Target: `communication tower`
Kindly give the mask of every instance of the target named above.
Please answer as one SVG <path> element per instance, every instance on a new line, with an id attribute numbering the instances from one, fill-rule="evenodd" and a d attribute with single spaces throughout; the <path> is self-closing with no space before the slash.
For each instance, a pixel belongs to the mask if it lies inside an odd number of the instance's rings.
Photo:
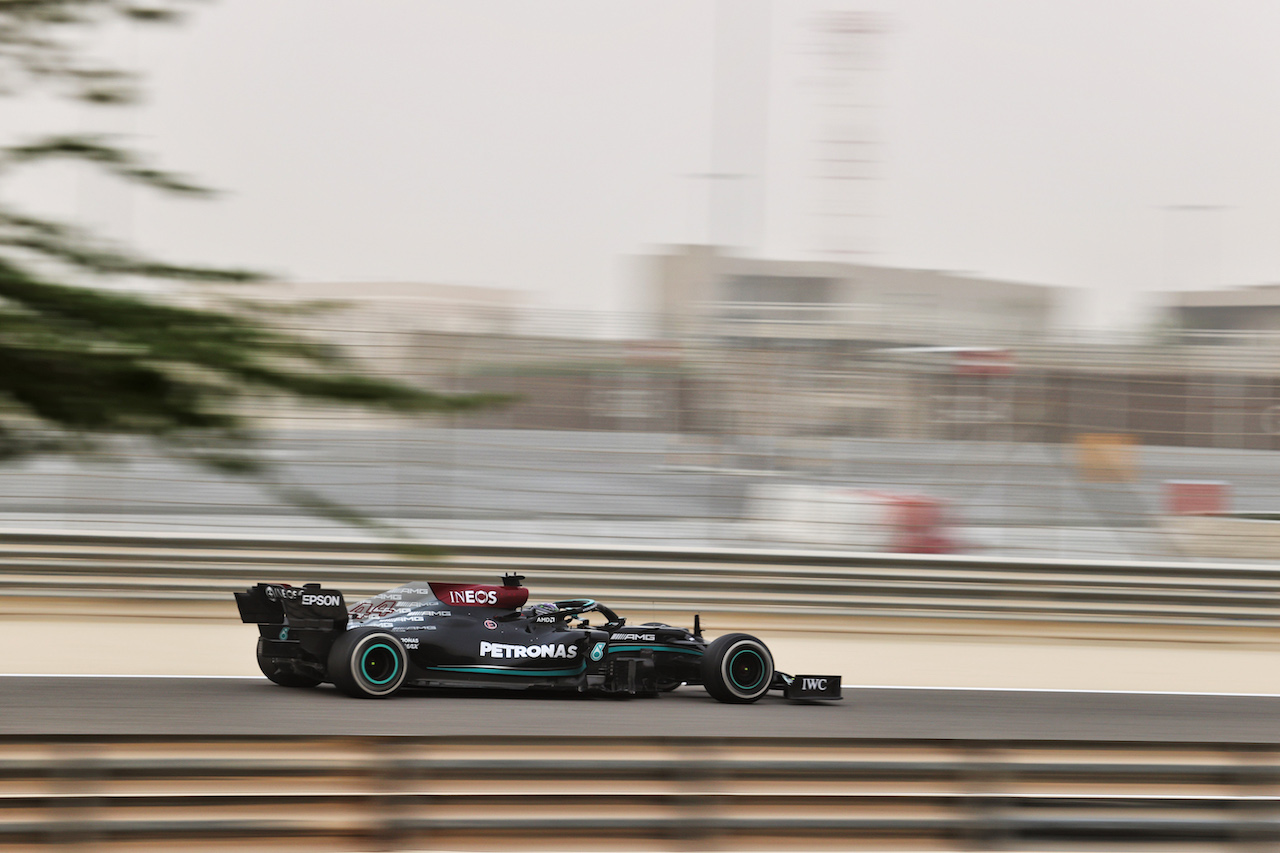
<path id="1" fill-rule="evenodd" d="M 883 37 L 889 27 L 884 16 L 872 11 L 829 8 L 818 13 L 813 22 L 815 51 L 818 58 L 816 128 L 814 178 L 816 252 L 850 262 L 864 261 L 874 250 L 875 200 L 879 160 L 877 81 Z"/>

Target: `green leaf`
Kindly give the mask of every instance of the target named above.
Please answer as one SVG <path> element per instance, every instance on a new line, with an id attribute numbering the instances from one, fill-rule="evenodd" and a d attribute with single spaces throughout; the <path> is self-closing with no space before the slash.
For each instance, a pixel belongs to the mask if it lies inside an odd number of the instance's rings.
<path id="1" fill-rule="evenodd" d="M 196 308 L 188 302 L 84 285 L 86 278 L 95 282 L 134 277 L 182 282 L 251 284 L 266 277 L 242 268 L 185 265 L 154 259 L 74 224 L 18 212 L 0 200 L 0 461 L 42 454 L 107 453 L 116 437 L 142 437 L 173 458 L 230 476 L 251 478 L 295 506 L 404 541 L 401 531 L 304 488 L 266 482 L 276 472 L 261 453 L 251 426 L 263 394 L 324 404 L 414 414 L 462 411 L 511 401 L 511 397 L 487 394 L 443 394 L 368 372 L 333 343 L 278 326 L 282 317 L 327 309 L 322 305 L 271 306 L 212 294 Z M 112 107 L 138 100 L 139 76 L 99 62 L 92 51 L 95 28 L 115 21 L 142 25 L 177 22 L 193 0 L 0 0 L 0 98 L 36 92 Z M 0 183 L 28 165 L 63 162 L 85 166 L 147 189 L 190 197 L 209 197 L 211 191 L 190 178 L 156 166 L 117 137 L 91 133 L 61 133 L 0 148 Z M 417 559 L 437 552 L 427 546 L 408 542 L 396 548 Z"/>
<path id="2" fill-rule="evenodd" d="M 146 165 L 136 154 L 112 142 L 109 137 L 89 134 L 51 136 L 36 141 L 0 149 L 0 166 L 10 166 L 60 159 L 77 160 L 101 166 L 120 178 L 145 184 L 161 190 L 192 195 L 209 195 L 211 191 L 181 176 Z M 120 93 L 119 89 L 108 87 L 86 90 L 101 95 L 103 104 Z"/>

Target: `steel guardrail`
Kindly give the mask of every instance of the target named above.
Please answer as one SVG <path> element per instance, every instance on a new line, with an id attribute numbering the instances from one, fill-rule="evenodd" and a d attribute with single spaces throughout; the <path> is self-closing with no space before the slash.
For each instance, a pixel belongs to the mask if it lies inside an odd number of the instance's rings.
<path id="1" fill-rule="evenodd" d="M 702 849 L 823 849 L 889 842 L 902 848 L 1112 850 L 1123 844 L 1155 849 L 1220 849 L 1223 844 L 1280 844 L 1280 750 L 1249 744 L 1114 744 L 1059 742 L 899 740 L 840 738 L 540 737 L 498 734 L 491 737 L 0 737 L 0 845 L 115 845 L 168 841 L 188 849 L 253 840 L 256 850 L 305 841 L 336 849 L 496 849 L 517 840 L 532 849 L 597 850 L 604 843 L 653 849 L 696 841 Z"/>
<path id="2" fill-rule="evenodd" d="M 356 596 L 371 594 L 401 582 L 427 577 L 492 582 L 507 571 L 529 575 L 540 596 L 587 594 L 621 604 L 674 611 L 715 610 L 719 612 L 805 616 L 878 616 L 1280 628 L 1280 569 L 1259 565 L 1004 559 L 969 556 L 899 555 L 809 551 L 686 549 L 433 541 L 437 557 L 399 555 L 383 541 L 347 539 L 0 532 L 0 596 L 131 598 L 141 600 L 216 600 L 259 580 L 324 583 Z"/>

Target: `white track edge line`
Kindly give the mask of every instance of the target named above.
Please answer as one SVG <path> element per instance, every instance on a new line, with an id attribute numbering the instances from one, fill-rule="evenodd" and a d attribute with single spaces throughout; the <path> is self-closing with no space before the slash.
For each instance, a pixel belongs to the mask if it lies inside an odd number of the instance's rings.
<path id="1" fill-rule="evenodd" d="M 90 673 L 86 674 L 64 673 L 0 673 L 0 678 L 60 678 L 71 679 L 75 678 L 98 679 L 229 679 L 252 680 L 265 680 L 265 676 L 245 675 L 215 675 L 193 674 L 112 674 Z"/>
<path id="2" fill-rule="evenodd" d="M 1121 695 L 1186 696 L 1260 698 L 1280 698 L 1280 693 L 1235 692 L 1151 690 L 1134 690 L 1075 688 L 1037 688 L 980 686 L 976 687 L 954 686 L 931 686 L 855 684 L 842 684 L 842 689 L 857 690 L 869 690 L 983 692 Z"/>
<path id="3" fill-rule="evenodd" d="M 952 686 L 862 684 L 842 684 L 842 690 L 872 690 L 1024 693 L 1173 696 L 1197 697 L 1280 698 L 1280 693 L 1192 691 L 1092 689 L 1086 688 L 1033 688 L 980 686 L 976 687 Z M 265 680 L 263 676 L 253 675 L 150 674 L 80 674 L 58 673 L 0 673 L 0 678 L 74 678 L 123 679 L 182 679 Z"/>

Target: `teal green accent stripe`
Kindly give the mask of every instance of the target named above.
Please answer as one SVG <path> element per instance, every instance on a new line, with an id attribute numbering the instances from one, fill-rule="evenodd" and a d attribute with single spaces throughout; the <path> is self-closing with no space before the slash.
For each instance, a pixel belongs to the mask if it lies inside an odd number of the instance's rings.
<path id="1" fill-rule="evenodd" d="M 736 686 L 743 690 L 751 690 L 758 687 L 763 678 L 763 671 L 760 677 L 750 685 L 744 685 L 740 684 L 732 672 L 733 663 L 744 654 L 748 654 L 754 657 L 760 662 L 763 669 L 763 661 L 759 654 L 752 649 L 744 649 L 735 653 L 729 663 L 730 673 L 730 677 L 734 684 Z"/>
<path id="2" fill-rule="evenodd" d="M 377 685 L 385 684 L 392 680 L 398 672 L 399 664 L 399 655 L 393 648 L 383 643 L 379 643 L 366 648 L 361 658 L 361 674 L 371 683 Z M 372 651 L 379 648 L 385 649 L 392 653 L 394 666 L 390 675 L 382 679 L 375 679 L 370 675 L 365 667 L 367 658 Z"/>
<path id="3" fill-rule="evenodd" d="M 497 666 L 464 666 L 456 667 L 440 666 L 424 667 L 429 670 L 438 671 L 508 675 L 529 676 L 550 675 L 555 676 L 580 674 L 586 670 L 585 661 L 576 668 L 555 670 L 529 669 L 519 669 Z"/>
<path id="4" fill-rule="evenodd" d="M 699 650 L 682 647 L 663 645 L 619 645 L 609 647 L 608 652 L 611 653 L 624 651 L 645 650 L 667 651 L 685 654 L 697 655 L 702 656 L 703 652 Z"/>

